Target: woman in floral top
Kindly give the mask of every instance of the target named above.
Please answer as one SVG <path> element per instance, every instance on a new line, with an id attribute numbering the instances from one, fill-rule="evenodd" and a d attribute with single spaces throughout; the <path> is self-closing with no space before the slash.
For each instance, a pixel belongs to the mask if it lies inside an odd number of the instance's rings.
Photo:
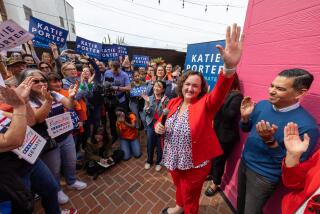
<path id="1" fill-rule="evenodd" d="M 217 46 L 224 61 L 224 70 L 220 73 L 214 89 L 209 93 L 207 93 L 208 89 L 206 82 L 201 73 L 190 70 L 183 74 L 178 84 L 177 89 L 179 97 L 171 99 L 167 106 L 169 113 L 165 125 L 160 124 L 161 116 L 155 126 L 155 131 L 157 134 L 164 135 L 164 146 L 162 164 L 167 167 L 171 174 L 176 188 L 176 206 L 172 208 L 165 208 L 162 213 L 170 213 L 179 214 L 181 213 L 194 214 L 198 213 L 199 202 L 202 186 L 210 170 L 211 164 L 210 160 L 214 157 L 221 155 L 223 153 L 216 135 L 212 127 L 212 119 L 221 106 L 228 91 L 231 86 L 236 67 L 240 60 L 242 49 L 243 36 L 240 40 L 241 29 L 234 23 L 231 34 L 231 28 L 227 27 L 226 42 L 226 49 L 221 46 Z"/>

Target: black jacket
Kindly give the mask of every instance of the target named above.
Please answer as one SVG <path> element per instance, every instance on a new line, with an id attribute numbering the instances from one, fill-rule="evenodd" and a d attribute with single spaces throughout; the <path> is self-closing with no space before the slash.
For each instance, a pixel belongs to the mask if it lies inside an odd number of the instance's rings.
<path id="1" fill-rule="evenodd" d="M 217 136 L 222 147 L 224 147 L 228 144 L 233 144 L 240 140 L 239 125 L 239 123 L 241 115 L 240 110 L 241 102 L 243 98 L 243 95 L 238 91 L 234 91 L 230 93 L 229 93 L 226 98 L 223 105 L 220 109 L 215 116 L 214 123 L 215 133 L 216 131 Z"/>

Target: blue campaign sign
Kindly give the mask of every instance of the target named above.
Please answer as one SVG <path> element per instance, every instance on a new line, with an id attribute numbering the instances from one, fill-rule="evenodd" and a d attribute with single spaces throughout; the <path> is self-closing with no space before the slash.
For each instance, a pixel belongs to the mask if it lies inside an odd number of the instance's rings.
<path id="1" fill-rule="evenodd" d="M 219 41 L 215 41 L 202 43 L 192 44 L 188 44 L 187 49 L 187 53 L 185 63 L 185 70 L 189 69 L 201 72 L 206 80 L 210 87 L 210 91 L 214 86 L 216 82 L 219 72 L 223 66 L 224 63 L 218 49 L 215 46 L 219 44 L 225 47 L 225 43 L 224 39 Z"/>
<path id="2" fill-rule="evenodd" d="M 104 44 L 102 44 L 101 59 L 103 62 L 107 62 L 111 60 L 119 60 L 118 45 Z"/>
<path id="3" fill-rule="evenodd" d="M 49 43 L 54 43 L 59 47 L 63 47 L 65 44 L 67 39 L 68 31 L 59 27 L 53 25 L 43 21 L 31 16 L 30 18 L 29 27 L 29 32 L 33 33 L 34 35 L 33 41 L 35 46 L 46 48 L 49 48 Z"/>
<path id="4" fill-rule="evenodd" d="M 128 55 L 128 50 L 127 46 L 119 45 L 117 45 L 118 53 L 118 55 L 123 57 L 127 55 Z"/>
<path id="5" fill-rule="evenodd" d="M 149 63 L 149 56 L 139 55 L 133 55 L 132 59 L 134 67 L 147 67 L 147 66 Z"/>
<path id="6" fill-rule="evenodd" d="M 146 92 L 147 86 L 145 85 L 141 85 L 143 86 L 136 86 L 131 89 L 130 94 L 131 97 L 135 97 L 140 96 L 144 93 Z"/>
<path id="7" fill-rule="evenodd" d="M 76 38 L 76 52 L 80 54 L 86 54 L 89 56 L 93 58 L 100 59 L 101 57 L 102 44 L 100 43 L 95 42 L 82 38 L 78 36 Z"/>

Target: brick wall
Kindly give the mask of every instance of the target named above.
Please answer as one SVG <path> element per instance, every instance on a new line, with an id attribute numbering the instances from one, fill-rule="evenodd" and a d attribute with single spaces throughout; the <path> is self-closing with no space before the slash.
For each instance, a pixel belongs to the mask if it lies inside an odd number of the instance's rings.
<path id="1" fill-rule="evenodd" d="M 248 8 L 244 27 L 245 37 L 244 51 L 241 63 L 237 70 L 242 83 L 244 94 L 250 96 L 256 101 L 267 98 L 267 93 L 268 87 L 273 79 L 281 70 L 289 68 L 297 67 L 306 69 L 314 75 L 315 79 L 311 88 L 307 96 L 302 100 L 302 105 L 312 113 L 319 123 L 320 119 L 320 92 L 319 88 L 320 78 L 320 7 L 320 0 L 310 0 L 306 1 L 296 0 L 249 0 Z M 237 145 L 227 165 L 227 172 L 224 177 L 225 193 L 235 208 L 236 206 L 236 177 L 237 171 L 234 166 L 238 163 L 241 152 L 246 136 L 243 135 L 241 144 Z M 265 208 L 266 213 L 280 213 L 280 198 L 284 191 L 281 187 L 269 201 Z"/>

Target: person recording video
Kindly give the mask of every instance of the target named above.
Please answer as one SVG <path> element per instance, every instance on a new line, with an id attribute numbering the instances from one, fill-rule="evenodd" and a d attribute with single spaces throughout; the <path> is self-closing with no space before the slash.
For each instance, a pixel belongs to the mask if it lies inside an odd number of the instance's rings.
<path id="1" fill-rule="evenodd" d="M 131 87 L 128 74 L 121 70 L 120 67 L 120 63 L 117 61 L 113 61 L 111 64 L 111 70 L 107 70 L 104 74 L 104 85 L 108 84 L 111 85 L 111 89 L 114 91 L 114 95 L 112 98 L 115 100 L 111 100 L 110 97 L 107 97 L 106 102 L 106 109 L 108 112 L 109 119 L 110 123 L 111 134 L 113 139 L 112 138 L 113 143 L 117 138 L 118 136 L 116 128 L 116 120 L 117 118 L 115 112 L 115 108 L 117 107 L 121 107 L 128 111 L 129 111 L 128 102 L 127 98 L 126 98 L 125 94 L 131 90 Z"/>

